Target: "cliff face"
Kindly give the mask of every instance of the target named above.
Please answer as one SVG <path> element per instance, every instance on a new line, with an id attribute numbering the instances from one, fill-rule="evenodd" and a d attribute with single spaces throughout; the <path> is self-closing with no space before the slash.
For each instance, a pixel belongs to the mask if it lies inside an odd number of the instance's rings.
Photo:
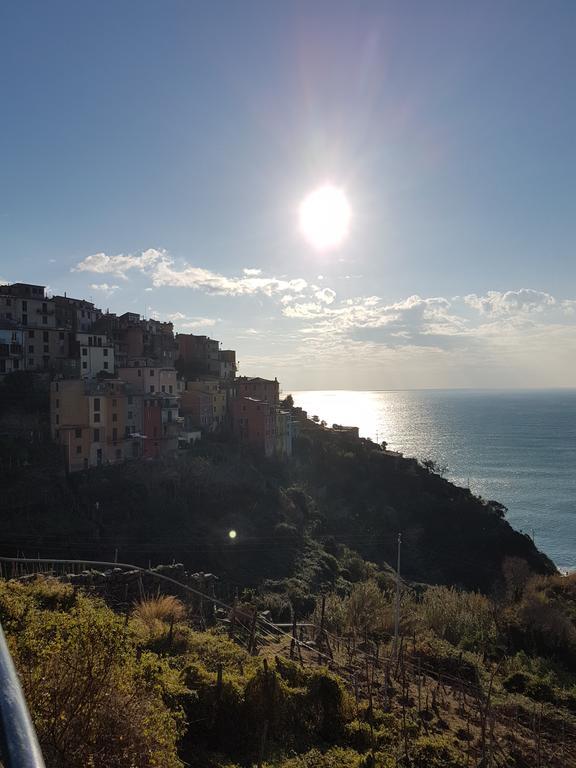
<path id="1" fill-rule="evenodd" d="M 403 532 L 402 573 L 408 579 L 430 583 L 444 583 L 490 592 L 499 586 L 505 557 L 524 559 L 535 573 L 552 573 L 555 567 L 526 536 L 514 531 L 503 517 L 502 505 L 477 499 L 466 489 L 458 488 L 415 461 L 387 453 L 371 442 L 321 429 L 309 422 L 296 442 L 294 458 L 289 462 L 275 462 L 241 451 L 231 443 L 208 443 L 167 463 L 138 462 L 65 477 L 50 446 L 41 446 L 22 464 L 3 463 L 0 470 L 3 490 L 0 535 L 4 552 L 111 560 L 118 549 L 119 559 L 144 565 L 177 559 L 193 570 L 213 571 L 238 584 L 258 584 L 265 579 L 287 579 L 312 560 L 305 589 L 335 582 L 346 568 L 341 559 L 346 546 L 382 567 L 396 562 L 396 534 Z M 237 530 L 236 540 L 227 536 L 231 529 Z"/>
<path id="2" fill-rule="evenodd" d="M 507 557 L 523 558 L 534 572 L 545 574 L 556 572 L 553 563 L 542 553 L 538 551 L 529 537 L 514 530 L 505 519 L 505 508 L 497 502 L 480 499 L 467 490 L 454 485 L 417 461 L 384 451 L 369 441 L 355 439 L 310 425 L 304 431 L 298 446 L 298 470 L 301 480 L 315 499 L 321 519 L 319 534 L 330 536 L 355 548 L 364 557 L 377 563 L 395 563 L 398 531 L 402 533 L 402 571 L 407 578 L 428 583 L 446 583 L 489 592 L 496 587 L 501 577 L 502 562 Z"/>

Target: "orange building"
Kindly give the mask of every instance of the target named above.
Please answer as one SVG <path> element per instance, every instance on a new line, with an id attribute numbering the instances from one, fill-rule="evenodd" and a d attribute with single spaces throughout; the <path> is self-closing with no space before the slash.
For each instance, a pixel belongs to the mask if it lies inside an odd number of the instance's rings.
<path id="1" fill-rule="evenodd" d="M 63 447 L 67 468 L 71 472 L 105 464 L 115 463 L 142 456 L 141 414 L 141 397 L 123 382 L 113 379 L 98 382 L 78 379 L 53 381 L 51 385 L 51 427 L 53 439 Z"/>

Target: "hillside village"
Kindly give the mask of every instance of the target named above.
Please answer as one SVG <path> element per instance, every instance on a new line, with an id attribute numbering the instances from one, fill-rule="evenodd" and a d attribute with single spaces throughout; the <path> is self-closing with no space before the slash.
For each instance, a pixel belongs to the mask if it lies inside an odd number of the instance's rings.
<path id="1" fill-rule="evenodd" d="M 50 422 L 52 439 L 60 445 L 68 472 L 135 459 L 161 459 L 213 433 L 227 435 L 265 455 L 290 456 L 298 421 L 307 417 L 300 409 L 281 407 L 278 381 L 237 375 L 236 351 L 221 349 L 220 342 L 206 336 L 174 332 L 173 323 L 144 318 L 130 311 L 120 315 L 103 311 L 87 300 L 61 296 L 47 296 L 45 286 L 21 283 L 0 286 L 0 380 L 17 371 L 35 372 L 50 389 Z"/>

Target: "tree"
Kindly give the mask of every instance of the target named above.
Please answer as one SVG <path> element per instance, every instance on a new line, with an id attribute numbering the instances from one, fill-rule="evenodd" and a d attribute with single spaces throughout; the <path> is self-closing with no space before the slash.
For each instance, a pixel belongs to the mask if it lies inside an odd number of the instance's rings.
<path id="1" fill-rule="evenodd" d="M 294 406 L 294 402 L 293 398 L 291 394 L 289 394 L 281 401 L 281 405 L 286 408 L 293 408 Z"/>

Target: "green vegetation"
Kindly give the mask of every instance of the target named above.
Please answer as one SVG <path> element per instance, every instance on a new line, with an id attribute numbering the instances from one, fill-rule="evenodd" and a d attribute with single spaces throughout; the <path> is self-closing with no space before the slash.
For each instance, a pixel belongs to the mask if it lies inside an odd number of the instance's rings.
<path id="1" fill-rule="evenodd" d="M 506 589 L 507 597 L 496 600 L 446 587 L 405 588 L 402 600 L 402 645 L 397 662 L 389 663 L 393 593 L 374 577 L 354 584 L 346 594 L 332 593 L 325 598 L 324 621 L 338 674 L 316 665 L 316 651 L 304 649 L 289 661 L 290 647 L 281 638 L 261 640 L 259 655 L 250 654 L 215 627 L 202 631 L 194 629 L 194 608 L 174 597 L 160 594 L 137 601 L 128 614 L 118 615 L 99 599 L 50 577 L 0 582 L 0 614 L 48 764 L 57 768 L 92 766 L 251 768 L 260 762 L 267 768 L 325 767 L 392 768 L 399 760 L 411 768 L 465 768 L 497 748 L 503 765 L 528 768 L 538 749 L 542 766 L 571 765 L 567 757 L 576 746 L 576 644 L 567 634 L 576 608 L 576 577 L 530 576 L 520 594 Z M 317 626 L 321 616 L 317 605 L 309 621 Z M 525 648 L 516 647 L 520 636 Z"/>
<path id="2" fill-rule="evenodd" d="M 65 476 L 58 453 L 46 437 L 46 398 L 36 377 L 6 378 L 0 393 L 0 475 L 4 507 L 0 525 L 3 548 L 59 557 L 118 560 L 137 563 L 182 561 L 189 570 L 217 573 L 216 594 L 231 603 L 236 592 L 248 622 L 254 607 L 289 627 L 294 619 L 312 627 L 308 647 L 290 647 L 289 637 L 258 637 L 258 655 L 253 655 L 223 634 L 212 613 L 201 614 L 180 596 L 159 593 L 143 597 L 119 615 L 92 594 L 44 577 L 25 583 L 0 581 L 0 613 L 49 765 L 56 768 L 189 765 L 201 768 L 375 768 L 476 765 L 481 759 L 514 768 L 569 765 L 576 748 L 576 577 L 561 577 L 528 537 L 509 527 L 501 504 L 481 499 L 443 479 L 431 463 L 405 459 L 373 443 L 305 423 L 291 461 L 268 460 L 214 437 L 168 462 L 137 462 Z M 390 661 L 394 614 L 396 537 L 404 534 L 399 657 Z M 316 666 L 332 657 L 331 670 Z M 230 528 L 239 532 L 234 542 L 227 537 Z"/>

